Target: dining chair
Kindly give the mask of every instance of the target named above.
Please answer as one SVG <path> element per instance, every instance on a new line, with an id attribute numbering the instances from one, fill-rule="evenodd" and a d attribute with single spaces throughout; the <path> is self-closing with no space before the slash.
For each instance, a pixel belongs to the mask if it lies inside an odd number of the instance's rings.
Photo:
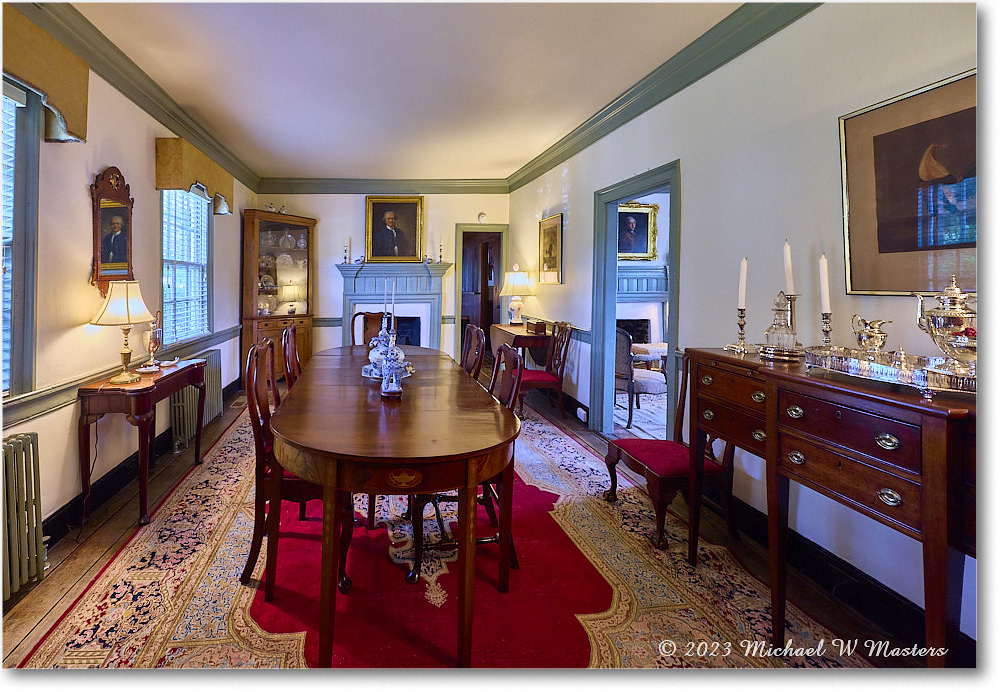
<path id="1" fill-rule="evenodd" d="M 504 491 L 504 483 L 513 483 L 513 471 L 514 445 L 512 444 L 508 464 L 504 471 L 482 483 L 482 496 L 477 502 L 484 505 L 491 525 L 499 528 L 492 536 L 476 537 L 476 544 L 497 543 L 501 546 L 501 556 L 498 589 L 505 593 L 509 588 L 509 569 L 518 567 L 511 529 L 511 517 L 501 511 L 502 507 L 500 500 Z M 515 349 L 506 344 L 501 344 L 494 359 L 494 366 L 488 390 L 501 404 L 513 412 L 517 402 L 524 368 L 521 357 Z M 420 575 L 423 553 L 427 549 L 455 549 L 457 545 L 456 541 L 444 539 L 447 534 L 439 510 L 436 506 L 438 524 L 442 538 L 437 544 L 425 544 L 423 538 L 423 516 L 426 505 L 432 502 L 457 502 L 455 494 L 418 494 L 411 497 L 411 506 L 413 527 L 414 563 L 406 578 L 409 583 L 416 583 Z"/>
<path id="2" fill-rule="evenodd" d="M 282 352 L 284 365 L 286 388 L 291 388 L 301 373 L 302 368 L 297 349 L 297 341 L 296 328 L 294 323 L 285 327 L 282 334 Z"/>
<path id="3" fill-rule="evenodd" d="M 352 316 L 351 325 L 351 343 L 357 345 L 359 344 L 367 346 L 370 342 L 380 331 L 384 312 L 357 312 Z M 391 321 L 391 325 L 394 330 L 396 327 L 396 317 L 392 314 Z M 361 326 L 360 330 L 361 342 L 358 341 L 359 331 L 359 321 Z"/>
<path id="4" fill-rule="evenodd" d="M 244 384 L 255 447 L 255 489 L 253 534 L 246 564 L 240 578 L 241 583 L 248 584 L 258 559 L 264 535 L 268 535 L 265 575 L 265 601 L 273 599 L 280 527 L 281 501 L 286 500 L 300 503 L 324 497 L 322 486 L 306 481 L 283 469 L 276 459 L 273 452 L 274 440 L 270 424 L 271 414 L 271 397 L 276 397 L 277 391 L 267 383 L 274 381 L 274 342 L 266 337 L 262 342 L 251 346 L 247 356 Z M 351 582 L 345 571 L 347 553 L 353 530 L 353 504 L 350 493 L 344 491 L 341 503 L 344 513 L 340 543 L 340 591 L 345 594 L 350 588 Z"/>
<path id="5" fill-rule="evenodd" d="M 634 357 L 632 352 L 633 344 L 632 336 L 624 329 L 616 328 L 615 372 L 615 391 L 626 391 L 628 395 L 628 419 L 625 428 L 631 428 L 633 417 L 633 406 L 641 410 L 639 394 L 655 395 L 670 392 L 664 372 L 635 367 Z"/>
<path id="6" fill-rule="evenodd" d="M 469 375 L 478 380 L 482 367 L 486 346 L 486 339 L 484 331 L 478 325 L 467 324 L 465 330 L 463 341 L 462 353 L 460 362 L 463 368 Z"/>
<path id="7" fill-rule="evenodd" d="M 664 530 L 666 510 L 678 491 L 687 488 L 690 468 L 688 445 L 683 441 L 684 411 L 690 358 L 685 354 L 682 364 L 679 398 L 674 424 L 672 440 L 634 438 L 609 440 L 605 461 L 610 475 L 611 485 L 604 498 L 609 502 L 617 502 L 617 465 L 620 460 L 630 469 L 645 478 L 649 495 L 654 507 L 656 533 L 652 543 L 659 549 L 666 549 Z M 722 509 L 731 538 L 739 538 L 732 511 L 733 462 L 735 446 L 727 441 L 720 461 L 716 458 L 712 449 L 713 438 L 706 443 L 706 453 L 703 462 L 704 480 L 714 484 L 720 489 Z"/>
<path id="8" fill-rule="evenodd" d="M 523 402 L 525 394 L 532 389 L 550 389 L 556 392 L 562 417 L 566 419 L 566 413 L 563 396 L 563 381 L 569 345 L 573 328 L 566 322 L 554 322 L 553 327 L 553 332 L 544 369 L 525 369 L 520 386 L 520 414 L 523 418 Z"/>

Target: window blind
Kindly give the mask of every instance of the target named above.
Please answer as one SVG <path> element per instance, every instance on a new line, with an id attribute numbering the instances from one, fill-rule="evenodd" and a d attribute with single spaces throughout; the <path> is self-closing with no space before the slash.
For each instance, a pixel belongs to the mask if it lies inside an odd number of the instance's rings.
<path id="1" fill-rule="evenodd" d="M 178 190 L 162 190 L 163 221 L 162 225 L 163 261 L 162 271 L 163 339 L 164 345 L 171 345 L 209 333 L 209 224 L 211 211 L 209 202 L 197 194 Z"/>

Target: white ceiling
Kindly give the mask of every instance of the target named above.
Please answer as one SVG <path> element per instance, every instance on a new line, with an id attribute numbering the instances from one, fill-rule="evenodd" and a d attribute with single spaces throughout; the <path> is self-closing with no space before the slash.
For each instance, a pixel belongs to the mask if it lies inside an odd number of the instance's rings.
<path id="1" fill-rule="evenodd" d="M 496 179 L 510 176 L 736 9 L 740 3 L 349 3 L 168 3 L 75 3 L 75 7 L 226 148 L 259 176 L 304 178 L 445 179 Z"/>

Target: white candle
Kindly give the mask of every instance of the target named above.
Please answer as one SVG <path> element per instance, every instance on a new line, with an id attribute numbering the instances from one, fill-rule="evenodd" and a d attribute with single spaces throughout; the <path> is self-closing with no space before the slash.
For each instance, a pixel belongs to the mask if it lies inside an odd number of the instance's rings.
<path id="1" fill-rule="evenodd" d="M 821 312 L 826 313 L 831 313 L 830 302 L 828 268 L 828 262 L 824 252 L 820 258 L 819 263 L 821 298 Z"/>
<path id="2" fill-rule="evenodd" d="M 395 315 L 395 297 L 396 285 L 396 281 L 394 278 L 392 293 L 392 314 Z"/>
<path id="3" fill-rule="evenodd" d="M 387 279 L 384 280 L 383 304 L 383 312 L 386 312 L 387 308 L 388 284 Z"/>
<path id="4" fill-rule="evenodd" d="M 747 258 L 743 257 L 741 261 L 740 270 L 738 302 L 738 309 L 745 309 L 746 290 L 747 270 Z"/>
<path id="5" fill-rule="evenodd" d="M 784 266 L 786 285 L 786 295 L 795 295 L 792 270 L 790 246 L 787 239 L 784 245 Z"/>
<path id="6" fill-rule="evenodd" d="M 352 253 L 352 240 L 349 236 L 348 243 L 348 259 L 349 263 L 351 261 Z"/>

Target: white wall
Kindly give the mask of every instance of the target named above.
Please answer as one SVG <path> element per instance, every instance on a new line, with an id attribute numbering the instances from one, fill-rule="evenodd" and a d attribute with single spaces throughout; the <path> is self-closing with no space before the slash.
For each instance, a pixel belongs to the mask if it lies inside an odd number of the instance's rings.
<path id="1" fill-rule="evenodd" d="M 262 207 L 272 202 L 277 209 L 284 205 L 289 213 L 317 219 L 318 299 L 311 308 L 314 318 L 341 318 L 343 309 L 343 278 L 335 265 L 343 262 L 344 246 L 350 244 L 352 258 L 363 256 L 366 218 L 366 195 L 352 194 L 291 194 L 287 195 L 261 195 L 258 202 Z M 507 222 L 508 196 L 496 194 L 434 194 L 423 196 L 424 223 L 422 256 L 431 255 L 436 261 L 440 244 L 444 262 L 455 263 L 456 224 L 478 224 L 479 213 L 485 213 L 484 223 L 502 224 Z M 445 275 L 442 314 L 454 316 L 457 310 L 456 299 L 461 300 L 453 268 Z M 342 328 L 314 328 L 314 351 L 339 346 L 342 342 Z M 455 325 L 442 326 L 441 349 L 454 356 L 456 332 Z M 534 251 L 537 258 L 537 236 Z"/>
<path id="2" fill-rule="evenodd" d="M 835 344 L 851 345 L 850 315 L 890 319 L 888 349 L 903 347 L 911 353 L 934 354 L 933 343 L 913 325 L 914 298 L 845 295 L 838 117 L 976 66 L 976 7 L 972 4 L 824 4 L 754 48 L 511 195 L 511 246 L 527 250 L 537 240 L 537 220 L 555 212 L 564 213 L 566 283 L 525 301 L 527 313 L 542 313 L 590 329 L 593 270 L 592 252 L 594 191 L 679 159 L 681 180 L 679 347 L 717 346 L 733 340 L 739 259 L 748 256 L 747 337 L 758 341 L 771 320 L 770 303 L 783 286 L 782 245 L 787 237 L 792 247 L 798 299 L 797 327 L 803 344 L 820 342 L 817 259 L 822 251 L 829 257 Z M 918 604 L 923 602 L 919 543 L 792 483 L 790 521 L 793 529 L 868 573 Z M 735 494 L 761 510 L 766 508 L 762 461 L 744 452 L 739 458 Z M 570 393 L 586 404 L 589 399 L 589 347 L 574 354 L 579 360 Z M 975 598 L 968 598 L 962 630 L 975 632 Z M 975 560 L 967 561 L 966 579 L 975 594 Z"/>
<path id="3" fill-rule="evenodd" d="M 132 226 L 133 271 L 148 307 L 154 313 L 160 304 L 160 200 L 155 185 L 155 138 L 175 136 L 96 75 L 91 72 L 87 143 L 42 143 L 40 154 L 36 328 L 36 389 L 55 387 L 82 376 L 99 373 L 121 362 L 122 330 L 87 324 L 104 301 L 96 287 L 89 284 L 93 247 L 92 205 L 89 187 L 97 174 L 112 165 L 120 168 L 134 200 Z M 77 444 L 78 403 L 14 426 L 4 425 L 4 434 L 33 431 L 39 433 L 43 514 L 46 518 L 81 492 Z M 214 325 L 216 331 L 239 324 L 239 215 L 215 216 Z M 94 482 L 138 449 L 137 431 L 120 414 L 107 414 L 93 426 L 91 437 Z M 223 386 L 238 378 L 238 338 L 221 345 L 223 356 Z M 140 326 L 131 331 L 130 343 L 135 359 L 144 356 Z M 157 433 L 170 426 L 167 401 L 157 405 Z M 254 195 L 237 182 L 236 204 L 248 205 Z"/>

